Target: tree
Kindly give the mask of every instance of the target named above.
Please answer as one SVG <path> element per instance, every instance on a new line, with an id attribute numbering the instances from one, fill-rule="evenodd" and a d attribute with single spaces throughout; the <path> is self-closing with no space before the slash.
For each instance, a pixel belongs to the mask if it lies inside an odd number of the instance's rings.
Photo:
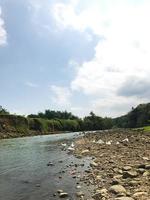
<path id="1" fill-rule="evenodd" d="M 6 115 L 10 113 L 9 112 L 1 106 L 0 107 L 0 113 L 1 115 L 5 115 L 6 113 Z"/>

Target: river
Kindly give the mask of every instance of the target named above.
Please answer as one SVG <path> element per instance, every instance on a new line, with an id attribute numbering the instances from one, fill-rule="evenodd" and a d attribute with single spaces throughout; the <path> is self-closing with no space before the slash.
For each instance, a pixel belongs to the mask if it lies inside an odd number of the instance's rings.
<path id="1" fill-rule="evenodd" d="M 77 163 L 78 164 L 83 164 L 84 162 L 84 167 L 79 167 L 78 172 L 81 176 L 84 169 L 88 167 L 88 160 L 78 159 L 72 155 L 68 155 L 66 151 L 62 151 L 62 147 L 61 143 L 67 140 L 67 143 L 71 143 L 78 135 L 77 133 L 69 133 L 65 134 L 53 135 L 42 136 L 38 136 L 4 140 L 0 140 L 0 200 L 55 200 L 59 199 L 57 192 L 58 189 L 62 189 L 69 194 L 69 200 L 77 199 L 75 195 L 77 191 L 76 187 L 79 180 L 76 178 L 72 178 L 71 171 L 74 170 L 73 165 Z M 55 166 L 47 166 L 48 162 L 52 162 Z M 56 193 L 56 196 L 53 195 Z"/>

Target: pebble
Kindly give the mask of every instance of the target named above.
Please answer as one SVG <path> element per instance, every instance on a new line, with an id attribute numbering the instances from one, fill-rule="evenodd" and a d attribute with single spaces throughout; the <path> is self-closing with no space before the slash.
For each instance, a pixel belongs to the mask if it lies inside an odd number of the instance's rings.
<path id="1" fill-rule="evenodd" d="M 126 193 L 126 189 L 121 185 L 115 185 L 111 186 L 109 190 L 110 190 L 110 192 L 117 194 L 122 193 Z"/>
<path id="2" fill-rule="evenodd" d="M 76 186 L 77 189 L 81 189 L 81 186 L 79 185 Z"/>

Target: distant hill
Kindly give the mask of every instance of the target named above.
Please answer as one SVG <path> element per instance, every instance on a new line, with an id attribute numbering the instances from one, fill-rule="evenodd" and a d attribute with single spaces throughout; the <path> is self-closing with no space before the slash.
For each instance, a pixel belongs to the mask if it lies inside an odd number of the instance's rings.
<path id="1" fill-rule="evenodd" d="M 148 104 L 141 104 L 136 107 L 137 108 L 132 108 L 132 110 L 127 114 L 123 116 L 113 119 L 113 124 L 118 127 L 123 128 L 136 128 L 145 126 L 150 125 L 150 103 L 146 103 Z"/>

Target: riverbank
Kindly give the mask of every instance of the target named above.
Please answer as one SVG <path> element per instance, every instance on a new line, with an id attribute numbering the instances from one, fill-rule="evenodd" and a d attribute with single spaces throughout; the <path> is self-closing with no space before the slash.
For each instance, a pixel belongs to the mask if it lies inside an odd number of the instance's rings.
<path id="1" fill-rule="evenodd" d="M 0 139 L 6 139 L 17 138 L 28 137 L 37 136 L 52 135 L 58 134 L 69 133 L 68 131 L 62 132 L 63 131 L 48 132 L 32 131 L 23 132 L 11 131 L 12 132 L 7 131 L 3 131 L 3 133 L 1 130 L 0 135 Z"/>
<path id="2" fill-rule="evenodd" d="M 82 182 L 86 183 L 88 189 L 94 186 L 92 193 L 93 199 L 98 200 L 102 199 L 105 200 L 150 200 L 150 133 L 136 131 L 122 130 L 118 131 L 105 131 L 89 134 L 77 140 L 75 144 L 75 148 L 74 155 L 81 158 L 92 157 L 93 160 L 91 161 L 89 170 L 85 172 L 81 180 Z"/>

